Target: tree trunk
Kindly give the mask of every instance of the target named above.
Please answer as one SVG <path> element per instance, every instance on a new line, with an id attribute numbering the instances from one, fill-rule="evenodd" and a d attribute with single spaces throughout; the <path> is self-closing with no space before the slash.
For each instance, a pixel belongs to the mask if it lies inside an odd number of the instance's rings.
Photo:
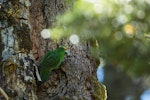
<path id="1" fill-rule="evenodd" d="M 10 1 L 2 2 L 0 10 L 0 29 L 1 33 L 0 46 L 1 46 L 0 51 L 1 53 L 0 58 L 1 62 L 0 71 L 0 86 L 3 91 L 0 96 L 0 99 L 4 99 L 5 92 L 11 100 L 20 100 L 24 99 L 31 100 L 80 100 L 78 99 L 85 100 L 106 100 L 106 90 L 104 86 L 98 82 L 96 76 L 96 72 L 97 66 L 95 61 L 89 51 L 90 45 L 87 43 L 83 43 L 78 45 L 74 45 L 70 43 L 67 39 L 62 39 L 57 43 L 49 39 L 45 40 L 40 36 L 41 29 L 52 27 L 55 21 L 56 16 L 63 13 L 67 8 L 66 1 L 60 0 L 14 0 Z M 58 70 L 54 70 L 48 80 L 43 84 L 37 85 L 35 74 L 35 67 L 44 55 L 49 49 L 55 49 L 62 45 L 68 48 L 68 51 L 64 60 L 61 66 Z"/>

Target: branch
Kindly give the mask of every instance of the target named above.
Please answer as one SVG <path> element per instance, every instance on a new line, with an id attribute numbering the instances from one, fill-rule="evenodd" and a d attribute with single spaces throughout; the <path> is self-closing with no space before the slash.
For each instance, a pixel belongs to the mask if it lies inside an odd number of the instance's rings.
<path id="1" fill-rule="evenodd" d="M 6 100 L 9 100 L 9 98 L 5 91 L 0 87 L 0 93 L 4 96 Z"/>

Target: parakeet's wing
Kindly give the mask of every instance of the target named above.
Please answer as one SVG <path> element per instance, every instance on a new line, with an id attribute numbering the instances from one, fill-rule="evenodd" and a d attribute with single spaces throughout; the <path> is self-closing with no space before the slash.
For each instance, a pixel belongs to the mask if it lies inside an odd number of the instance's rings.
<path id="1" fill-rule="evenodd" d="M 39 70 L 42 81 L 42 82 L 46 81 L 49 76 L 50 75 L 52 70 L 57 69 L 61 63 L 63 58 L 65 57 L 63 56 L 62 58 L 62 54 L 63 52 L 52 51 L 48 54 L 46 54 L 46 55 L 42 61 L 41 62 L 39 66 Z"/>
<path id="2" fill-rule="evenodd" d="M 55 51 L 49 50 L 41 61 L 41 63 L 43 63 L 47 57 L 53 53 Z"/>

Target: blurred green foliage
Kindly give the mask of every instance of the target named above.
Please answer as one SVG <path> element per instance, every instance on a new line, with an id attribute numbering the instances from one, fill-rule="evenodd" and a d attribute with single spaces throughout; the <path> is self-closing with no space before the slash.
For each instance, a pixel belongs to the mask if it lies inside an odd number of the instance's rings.
<path id="1" fill-rule="evenodd" d="M 52 36 L 53 39 L 59 39 L 63 37 L 68 37 L 73 34 L 75 34 L 79 36 L 80 40 L 88 41 L 92 38 L 96 39 L 99 45 L 100 53 L 100 55 L 105 55 L 106 61 L 107 63 L 111 63 L 120 66 L 131 75 L 135 76 L 139 76 L 147 74 L 149 74 L 150 70 L 150 28 L 149 30 L 150 24 L 150 13 L 149 15 L 150 8 L 150 4 L 149 0 L 77 0 L 74 4 L 72 9 L 71 9 L 65 13 L 63 14 L 65 15 L 58 16 L 57 21 L 55 25 L 51 30 L 53 35 Z M 103 52 L 100 52 L 102 50 L 103 48 Z"/>

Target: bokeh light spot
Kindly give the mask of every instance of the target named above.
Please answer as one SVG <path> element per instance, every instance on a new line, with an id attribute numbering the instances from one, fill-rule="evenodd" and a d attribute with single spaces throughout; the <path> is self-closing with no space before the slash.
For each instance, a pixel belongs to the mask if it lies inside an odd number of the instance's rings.
<path id="1" fill-rule="evenodd" d="M 131 2 L 131 0 L 119 0 L 121 4 L 123 4 Z"/>
<path id="2" fill-rule="evenodd" d="M 140 32 L 138 32 L 135 34 L 136 38 L 142 39 L 143 38 L 143 34 Z"/>
<path id="3" fill-rule="evenodd" d="M 141 10 L 140 9 L 137 13 L 137 17 L 140 19 L 144 19 L 145 15 L 145 12 Z"/>
<path id="4" fill-rule="evenodd" d="M 74 34 L 72 35 L 71 35 L 69 39 L 72 44 L 78 44 L 79 43 L 79 39 L 78 35 Z"/>
<path id="5" fill-rule="evenodd" d="M 121 24 L 123 24 L 127 22 L 128 20 L 128 18 L 124 15 L 122 14 L 117 17 L 117 21 Z"/>
<path id="6" fill-rule="evenodd" d="M 48 29 L 43 29 L 41 32 L 41 37 L 44 39 L 49 39 L 51 35 L 50 30 Z"/>
<path id="7" fill-rule="evenodd" d="M 128 5 L 125 5 L 124 10 L 127 14 L 131 14 L 133 12 L 134 8 L 130 5 L 126 4 Z"/>
<path id="8" fill-rule="evenodd" d="M 94 4 L 95 2 L 96 4 L 97 0 L 83 0 Z"/>
<path id="9" fill-rule="evenodd" d="M 116 40 L 121 40 L 122 38 L 123 37 L 121 32 L 116 32 L 114 35 Z"/>
<path id="10" fill-rule="evenodd" d="M 95 12 L 99 14 L 103 12 L 103 6 L 100 4 L 94 4 L 94 8 Z"/>
<path id="11" fill-rule="evenodd" d="M 135 29 L 132 25 L 128 24 L 124 26 L 124 30 L 126 34 L 129 38 L 132 38 L 134 34 L 135 30 Z"/>

